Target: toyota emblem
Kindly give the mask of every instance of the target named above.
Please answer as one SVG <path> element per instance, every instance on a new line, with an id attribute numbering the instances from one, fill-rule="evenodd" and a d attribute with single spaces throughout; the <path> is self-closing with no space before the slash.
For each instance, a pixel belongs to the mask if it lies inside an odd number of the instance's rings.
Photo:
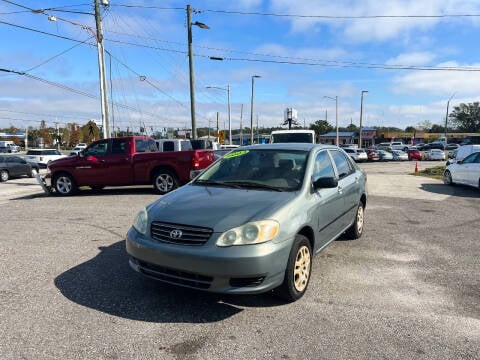
<path id="1" fill-rule="evenodd" d="M 179 239 L 181 238 L 183 234 L 181 230 L 177 229 L 175 229 L 170 232 L 170 238 L 175 239 Z"/>

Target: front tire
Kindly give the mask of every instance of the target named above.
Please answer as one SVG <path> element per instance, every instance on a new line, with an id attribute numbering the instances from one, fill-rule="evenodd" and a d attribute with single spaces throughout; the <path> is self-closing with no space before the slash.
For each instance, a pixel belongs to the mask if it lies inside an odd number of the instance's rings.
<path id="1" fill-rule="evenodd" d="M 449 170 L 447 170 L 444 172 L 443 181 L 445 185 L 453 185 L 452 176 Z"/>
<path id="2" fill-rule="evenodd" d="M 357 210 L 355 218 L 353 223 L 350 228 L 346 231 L 346 234 L 348 238 L 354 240 L 359 238 L 362 236 L 364 227 L 364 205 L 361 201 L 357 208 Z"/>
<path id="3" fill-rule="evenodd" d="M 312 251 L 310 242 L 304 235 L 297 235 L 294 241 L 291 249 L 283 282 L 275 291 L 278 296 L 289 302 L 293 302 L 301 298 L 305 293 L 308 286 L 311 274 L 312 260 Z"/>
<path id="4" fill-rule="evenodd" d="M 1 170 L 0 173 L 0 181 L 2 182 L 6 182 L 9 178 L 9 172 L 6 170 Z"/>
<path id="5" fill-rule="evenodd" d="M 159 194 L 163 195 L 175 189 L 179 186 L 179 182 L 175 174 L 172 171 L 164 169 L 166 170 L 161 170 L 157 171 L 153 177 L 153 185 L 155 192 L 159 193 Z"/>
<path id="6" fill-rule="evenodd" d="M 59 174 L 59 175 L 55 177 L 54 186 L 57 193 L 58 194 L 64 196 L 68 196 L 73 194 L 77 191 L 77 187 L 71 175 L 67 174 Z"/>

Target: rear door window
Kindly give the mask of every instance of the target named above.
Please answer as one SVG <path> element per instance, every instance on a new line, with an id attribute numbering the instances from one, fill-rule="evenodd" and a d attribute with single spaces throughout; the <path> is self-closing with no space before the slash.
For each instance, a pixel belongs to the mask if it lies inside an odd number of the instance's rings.
<path id="1" fill-rule="evenodd" d="M 335 165 L 337 169 L 339 179 L 341 179 L 353 173 L 354 169 L 346 155 L 339 151 L 333 150 L 330 151 L 330 152 L 334 161 Z"/>

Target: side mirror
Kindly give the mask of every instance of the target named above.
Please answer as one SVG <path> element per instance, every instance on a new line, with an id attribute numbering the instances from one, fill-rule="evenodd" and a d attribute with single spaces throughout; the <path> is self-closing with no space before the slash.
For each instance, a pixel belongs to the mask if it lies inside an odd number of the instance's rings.
<path id="1" fill-rule="evenodd" d="M 338 186 L 338 181 L 336 177 L 323 177 L 319 178 L 313 182 L 313 186 L 315 190 L 321 188 L 334 188 Z"/>
<path id="2" fill-rule="evenodd" d="M 463 160 L 459 160 L 458 159 L 457 164 L 463 164 Z"/>

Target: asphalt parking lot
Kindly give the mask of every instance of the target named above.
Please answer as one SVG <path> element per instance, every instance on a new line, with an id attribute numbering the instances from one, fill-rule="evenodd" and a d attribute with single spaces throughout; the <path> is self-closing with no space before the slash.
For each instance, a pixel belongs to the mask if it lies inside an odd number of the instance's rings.
<path id="1" fill-rule="evenodd" d="M 141 277 L 129 268 L 124 247 L 124 236 L 138 210 L 157 197 L 149 187 L 112 189 L 69 197 L 46 196 L 32 178 L 0 183 L 1 258 L 0 277 L 0 359 L 480 359 L 480 190 L 461 186 L 449 187 L 436 180 L 408 175 L 414 171 L 415 162 L 361 164 L 367 170 L 369 195 L 364 236 L 356 241 L 337 240 L 314 259 L 312 278 L 306 295 L 296 303 L 285 304 L 270 294 L 238 297 L 208 294 L 164 285 Z M 420 169 L 440 163 L 418 162 Z"/>

